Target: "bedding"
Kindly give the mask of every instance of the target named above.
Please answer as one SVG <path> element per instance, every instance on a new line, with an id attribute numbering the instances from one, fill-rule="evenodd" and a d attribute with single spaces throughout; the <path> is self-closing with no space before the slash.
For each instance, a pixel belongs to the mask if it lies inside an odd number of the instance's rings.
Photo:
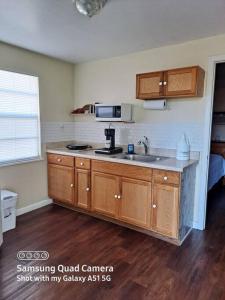
<path id="1" fill-rule="evenodd" d="M 225 158 L 223 158 L 223 156 L 216 154 L 210 154 L 209 170 L 208 181 L 208 192 L 224 175 L 225 177 Z"/>

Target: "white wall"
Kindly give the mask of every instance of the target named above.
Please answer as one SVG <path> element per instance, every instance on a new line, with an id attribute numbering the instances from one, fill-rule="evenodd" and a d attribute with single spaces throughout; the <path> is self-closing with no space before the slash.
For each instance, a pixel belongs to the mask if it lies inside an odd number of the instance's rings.
<path id="1" fill-rule="evenodd" d="M 75 103 L 76 107 L 82 106 L 83 104 L 96 101 L 103 102 L 130 102 L 140 107 L 143 101 L 135 100 L 135 75 L 138 73 L 195 65 L 199 65 L 207 71 L 208 57 L 212 55 L 217 55 L 225 53 L 225 35 L 211 38 L 198 40 L 183 44 L 154 49 L 119 57 L 87 63 L 79 64 L 75 66 L 75 83 L 74 87 L 75 99 Z M 177 121 L 195 121 L 204 122 L 204 110 L 205 104 L 203 98 L 193 99 L 189 99 L 169 100 L 169 110 L 165 112 L 146 111 L 136 108 L 136 121 L 161 122 L 173 122 L 175 114 Z"/>
<path id="2" fill-rule="evenodd" d="M 164 47 L 141 52 L 114 58 L 75 65 L 74 101 L 76 108 L 96 101 L 107 103 L 128 102 L 135 104 L 135 120 L 139 123 L 150 123 L 150 127 L 154 125 L 161 139 L 161 146 L 167 147 L 169 139 L 173 141 L 169 148 L 176 148 L 175 138 L 177 135 L 177 131 L 187 131 L 191 140 L 196 136 L 195 128 L 198 128 L 198 140 L 195 144 L 192 142 L 192 150 L 198 150 L 202 152 L 203 135 L 205 122 L 206 107 L 207 95 L 205 94 L 203 98 L 181 99 L 169 100 L 169 109 L 165 111 L 144 111 L 141 107 L 142 101 L 135 99 L 135 75 L 138 73 L 148 72 L 195 65 L 200 65 L 206 72 L 206 80 L 207 78 L 208 58 L 212 56 L 225 54 L 225 35 L 203 39 L 197 40 L 182 44 Z M 201 159 L 197 171 L 197 179 L 194 222 L 196 227 L 201 228 L 202 224 L 199 221 L 202 216 L 204 206 L 202 202 L 202 192 L 200 182 L 202 163 Z M 88 134 L 83 125 L 82 132 L 87 138 Z M 76 117 L 75 120 L 79 123 L 85 121 Z M 156 138 L 152 134 L 153 142 L 153 147 L 156 142 Z M 205 79 L 205 92 L 207 83 Z M 93 124 L 92 131 L 94 130 L 94 122 Z M 192 127 L 192 132 L 190 129 L 190 124 Z"/>
<path id="3" fill-rule="evenodd" d="M 71 121 L 70 112 L 73 105 L 73 65 L 54 59 L 15 47 L 0 43 L 0 69 L 24 73 L 39 76 L 40 88 L 40 108 L 42 127 L 51 126 L 52 122 L 59 122 Z M 0 184 L 1 188 L 7 188 L 19 193 L 18 209 L 47 198 L 47 171 L 46 160 L 43 161 L 23 164 L 14 166 L 0 167 Z"/>

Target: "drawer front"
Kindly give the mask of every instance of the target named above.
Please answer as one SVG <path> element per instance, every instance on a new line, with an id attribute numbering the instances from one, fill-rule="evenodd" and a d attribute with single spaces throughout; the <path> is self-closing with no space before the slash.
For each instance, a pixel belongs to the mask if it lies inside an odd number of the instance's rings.
<path id="1" fill-rule="evenodd" d="M 114 163 L 106 162 L 104 161 L 92 160 L 92 170 L 98 172 L 110 174 L 124 177 L 128 178 L 132 178 L 147 181 L 151 181 L 152 177 L 152 169 L 150 168 L 143 167 L 130 165 L 126 164 Z"/>
<path id="2" fill-rule="evenodd" d="M 154 182 L 168 184 L 180 185 L 180 174 L 181 173 L 177 172 L 162 170 L 153 170 L 153 176 Z"/>
<path id="3" fill-rule="evenodd" d="M 47 155 L 48 159 L 48 163 L 60 165 L 65 166 L 74 167 L 74 157 L 70 156 L 54 154 L 49 154 Z"/>
<path id="4" fill-rule="evenodd" d="M 91 162 L 90 164 L 90 159 L 83 158 L 79 158 L 77 157 L 75 162 L 76 168 L 89 170 L 90 168 Z"/>

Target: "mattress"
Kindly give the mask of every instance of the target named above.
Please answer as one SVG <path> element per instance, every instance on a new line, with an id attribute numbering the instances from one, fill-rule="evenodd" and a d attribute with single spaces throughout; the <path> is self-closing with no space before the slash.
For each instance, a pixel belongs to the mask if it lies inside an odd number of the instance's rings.
<path id="1" fill-rule="evenodd" d="M 208 181 L 208 192 L 224 175 L 225 177 L 225 160 L 223 157 L 223 156 L 215 154 L 210 154 L 209 170 Z"/>

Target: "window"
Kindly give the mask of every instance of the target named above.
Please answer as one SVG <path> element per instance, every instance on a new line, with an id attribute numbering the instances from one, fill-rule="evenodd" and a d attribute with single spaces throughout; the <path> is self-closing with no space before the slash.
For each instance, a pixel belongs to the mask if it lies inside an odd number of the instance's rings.
<path id="1" fill-rule="evenodd" d="M 39 104 L 39 88 L 38 77 L 0 70 L 0 165 L 17 163 L 21 161 L 26 161 L 38 159 L 41 155 L 40 138 L 40 127 Z"/>

